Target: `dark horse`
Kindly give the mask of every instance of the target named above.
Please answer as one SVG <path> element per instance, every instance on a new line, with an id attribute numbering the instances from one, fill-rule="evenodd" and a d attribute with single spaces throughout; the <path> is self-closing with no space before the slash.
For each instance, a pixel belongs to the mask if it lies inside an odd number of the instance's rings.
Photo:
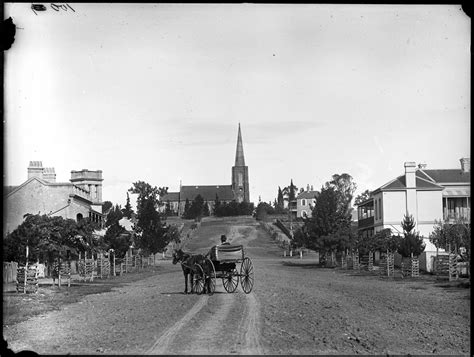
<path id="1" fill-rule="evenodd" d="M 203 269 L 205 275 L 208 276 L 210 275 L 211 269 L 205 258 L 202 254 L 193 255 L 185 252 L 180 249 L 173 252 L 173 264 L 181 263 L 182 268 L 185 279 L 185 289 L 184 293 L 187 294 L 188 292 L 188 278 L 189 276 L 190 286 L 191 286 L 190 293 L 194 292 L 193 280 L 194 274 L 200 273 L 194 270 L 195 264 L 199 264 Z M 204 292 L 210 290 L 209 286 L 210 282 L 210 278 L 207 278 L 204 287 Z"/>

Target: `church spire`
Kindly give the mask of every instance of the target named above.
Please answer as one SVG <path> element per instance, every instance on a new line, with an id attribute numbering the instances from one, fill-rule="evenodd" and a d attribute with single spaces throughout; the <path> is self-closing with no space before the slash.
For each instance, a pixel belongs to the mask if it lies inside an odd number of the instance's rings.
<path id="1" fill-rule="evenodd" d="M 241 133 L 240 123 L 239 122 L 238 135 L 237 142 L 236 155 L 235 162 L 235 166 L 245 166 L 245 162 L 243 148 Z"/>

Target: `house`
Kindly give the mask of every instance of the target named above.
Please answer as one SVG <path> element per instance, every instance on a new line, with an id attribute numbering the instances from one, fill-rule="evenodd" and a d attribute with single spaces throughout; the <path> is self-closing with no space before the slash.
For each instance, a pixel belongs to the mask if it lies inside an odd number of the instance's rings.
<path id="1" fill-rule="evenodd" d="M 166 210 L 166 206 L 169 205 L 170 210 L 181 216 L 184 212 L 185 203 L 187 199 L 191 203 L 199 194 L 208 205 L 210 213 L 213 212 L 214 205 L 216 198 L 222 203 L 229 203 L 233 201 L 240 202 L 250 202 L 249 187 L 249 183 L 248 166 L 245 165 L 245 162 L 240 124 L 239 124 L 235 159 L 235 163 L 232 169 L 232 177 L 230 185 L 190 185 L 184 186 L 180 185 L 180 190 L 177 192 L 169 192 L 161 197 L 160 200 L 164 205 L 158 209 L 162 212 Z"/>
<path id="2" fill-rule="evenodd" d="M 312 185 L 311 188 L 308 184 L 306 190 L 301 189 L 299 193 L 296 198 L 296 217 L 298 218 L 311 217 L 312 211 L 316 203 L 316 200 L 319 195 L 319 191 L 314 191 Z"/>
<path id="3" fill-rule="evenodd" d="M 424 237 L 425 249 L 420 258 L 420 268 L 432 272 L 432 261 L 436 253 L 436 247 L 430 242 L 428 237 L 433 230 L 436 220 L 443 220 L 449 223 L 454 223 L 454 220 L 462 218 L 470 221 L 470 158 L 460 158 L 461 167 L 457 169 L 427 169 L 426 164 L 417 165 L 413 162 L 404 162 L 405 173 L 373 191 L 368 199 L 358 205 L 358 232 L 360 236 L 371 237 L 376 233 L 386 228 L 390 228 L 394 234 L 403 234 L 401 223 L 405 214 L 412 215 L 416 222 L 416 230 Z"/>
<path id="4" fill-rule="evenodd" d="M 70 182 L 56 183 L 56 176 L 54 168 L 43 167 L 41 161 L 31 161 L 27 170 L 27 180 L 18 186 L 12 186 L 4 188 L 4 205 L 5 209 L 3 231 L 4 236 L 18 227 L 23 221 L 25 214 L 46 214 L 52 216 L 61 216 L 66 219 L 73 219 L 77 221 L 87 217 L 102 226 L 105 221 L 105 216 L 102 212 L 102 170 L 92 171 L 85 169 L 78 171 L 71 171 L 71 177 Z"/>

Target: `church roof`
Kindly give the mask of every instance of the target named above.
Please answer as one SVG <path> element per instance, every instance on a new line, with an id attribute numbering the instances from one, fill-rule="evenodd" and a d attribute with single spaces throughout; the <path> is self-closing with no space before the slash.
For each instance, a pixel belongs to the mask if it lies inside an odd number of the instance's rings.
<path id="1" fill-rule="evenodd" d="M 215 201 L 216 195 L 220 201 L 230 201 L 234 199 L 233 189 L 231 185 L 206 185 L 202 186 L 181 186 L 180 199 L 181 201 L 185 201 L 187 199 L 190 201 L 194 200 L 197 195 L 201 195 L 205 201 Z"/>
<path id="2" fill-rule="evenodd" d="M 245 162 L 243 148 L 241 133 L 240 123 L 239 122 L 238 134 L 236 151 L 235 166 L 245 166 Z"/>
<path id="3" fill-rule="evenodd" d="M 180 193 L 178 192 L 169 192 L 160 199 L 165 202 L 168 201 L 172 202 L 173 201 L 178 201 Z"/>

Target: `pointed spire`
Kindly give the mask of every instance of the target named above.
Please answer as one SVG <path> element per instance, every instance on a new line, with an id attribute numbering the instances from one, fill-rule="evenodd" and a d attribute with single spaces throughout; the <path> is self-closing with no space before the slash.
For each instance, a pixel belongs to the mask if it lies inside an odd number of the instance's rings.
<path id="1" fill-rule="evenodd" d="M 235 166 L 245 166 L 245 164 L 243 148 L 241 133 L 240 123 L 239 122 L 238 135 L 237 142 L 236 155 L 235 162 Z"/>

